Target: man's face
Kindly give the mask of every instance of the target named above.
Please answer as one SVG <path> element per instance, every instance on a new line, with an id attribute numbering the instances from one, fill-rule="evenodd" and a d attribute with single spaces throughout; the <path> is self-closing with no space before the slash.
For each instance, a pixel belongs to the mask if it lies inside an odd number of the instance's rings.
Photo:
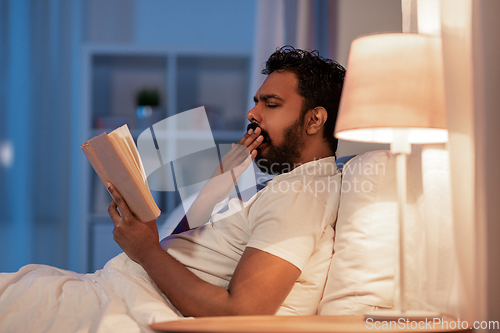
<path id="1" fill-rule="evenodd" d="M 301 152 L 304 146 L 303 133 L 303 119 L 301 113 L 304 98 L 297 93 L 298 81 L 294 74 L 290 72 L 272 72 L 257 92 L 255 98 L 255 107 L 248 112 L 247 116 L 248 120 L 259 125 L 265 140 L 257 149 L 258 153 L 256 159 L 257 166 L 264 172 L 272 174 L 278 174 L 289 171 L 293 168 L 295 163 L 300 163 Z"/>

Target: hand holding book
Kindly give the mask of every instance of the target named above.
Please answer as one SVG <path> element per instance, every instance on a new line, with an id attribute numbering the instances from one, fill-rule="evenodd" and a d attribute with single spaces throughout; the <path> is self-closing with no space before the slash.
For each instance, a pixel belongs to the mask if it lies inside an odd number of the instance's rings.
<path id="1" fill-rule="evenodd" d="M 133 215 L 124 199 L 112 184 L 109 183 L 105 185 L 113 199 L 110 204 L 108 211 L 111 218 L 115 226 L 113 233 L 114 239 L 116 242 L 131 259 L 139 263 L 139 264 L 156 250 L 162 252 L 163 250 L 159 243 L 159 235 L 157 225 L 155 220 L 142 223 Z"/>

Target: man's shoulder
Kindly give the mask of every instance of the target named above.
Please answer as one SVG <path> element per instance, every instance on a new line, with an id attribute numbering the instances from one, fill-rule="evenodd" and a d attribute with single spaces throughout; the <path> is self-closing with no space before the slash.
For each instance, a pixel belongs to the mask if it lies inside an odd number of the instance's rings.
<path id="1" fill-rule="evenodd" d="M 267 187 L 284 186 L 283 183 L 295 184 L 298 186 L 306 185 L 312 181 L 324 181 L 330 178 L 339 178 L 340 174 L 337 168 L 334 156 L 312 161 L 297 166 L 292 170 L 277 176 L 268 182 Z"/>
<path id="2" fill-rule="evenodd" d="M 286 200 L 291 197 L 310 196 L 319 200 L 325 204 L 337 197 L 340 192 L 341 180 L 340 174 L 337 170 L 334 157 L 312 161 L 301 165 L 290 172 L 282 174 L 269 181 L 266 186 L 262 191 L 261 200 L 269 200 L 278 195 L 282 200 Z"/>

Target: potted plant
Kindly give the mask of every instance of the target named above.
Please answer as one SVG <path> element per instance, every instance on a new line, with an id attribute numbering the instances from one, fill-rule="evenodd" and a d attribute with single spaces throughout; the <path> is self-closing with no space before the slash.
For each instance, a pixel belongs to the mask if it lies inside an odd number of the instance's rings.
<path id="1" fill-rule="evenodd" d="M 145 88 L 137 92 L 136 97 L 137 113 L 139 128 L 142 128 L 150 126 L 160 120 L 161 120 L 162 114 L 160 110 L 160 94 L 158 89 L 154 88 L 151 89 Z"/>

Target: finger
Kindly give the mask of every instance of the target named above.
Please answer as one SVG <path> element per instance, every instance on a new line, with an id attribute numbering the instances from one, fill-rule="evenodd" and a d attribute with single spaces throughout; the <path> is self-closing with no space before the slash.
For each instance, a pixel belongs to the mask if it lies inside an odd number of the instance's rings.
<path id="1" fill-rule="evenodd" d="M 108 190 L 110 193 L 113 199 L 120 211 L 122 216 L 126 218 L 126 219 L 130 219 L 134 217 L 130 210 L 127 204 L 121 195 L 115 187 L 110 183 L 108 183 L 107 186 Z"/>
<path id="2" fill-rule="evenodd" d="M 254 130 L 253 129 L 249 129 L 244 135 L 237 143 L 239 145 L 241 144 L 249 137 L 254 133 Z"/>
<path id="3" fill-rule="evenodd" d="M 261 128 L 259 127 L 257 127 L 254 132 L 250 135 L 243 141 L 242 145 L 247 147 L 257 139 L 261 133 Z"/>
<path id="4" fill-rule="evenodd" d="M 232 147 L 228 153 L 224 155 L 220 164 L 220 170 L 222 174 L 241 164 L 246 158 L 250 156 L 251 151 L 255 149 L 263 142 L 263 138 L 260 134 L 262 130 L 258 127 L 252 134 L 250 129 L 247 133 L 248 135 L 244 136 L 237 144 L 233 144 Z"/>
<path id="5" fill-rule="evenodd" d="M 261 134 L 257 139 L 252 142 L 248 147 L 249 151 L 252 152 L 263 142 L 264 138 Z"/>
<path id="6" fill-rule="evenodd" d="M 248 130 L 243 137 L 239 140 L 237 144 L 240 145 L 248 146 L 254 140 L 259 136 L 261 132 L 261 128 L 259 127 L 258 126 L 255 130 L 251 129 Z"/>
<path id="7" fill-rule="evenodd" d="M 253 161 L 256 157 L 258 153 L 257 150 L 254 150 L 252 151 L 250 156 Z"/>
<path id="8" fill-rule="evenodd" d="M 223 165 L 228 165 L 236 163 L 241 160 L 241 156 L 243 155 L 247 155 L 250 153 L 248 147 L 244 145 L 239 144 L 235 144 L 226 155 L 223 156 L 222 161 Z"/>
<path id="9" fill-rule="evenodd" d="M 239 144 L 235 144 L 231 149 L 224 157 L 223 159 L 224 163 L 231 163 L 235 160 L 238 159 L 241 154 L 249 153 L 248 148 L 246 145 Z"/>
<path id="10" fill-rule="evenodd" d="M 243 152 L 247 150 L 252 151 L 250 150 L 254 149 L 263 142 L 263 138 L 264 137 L 260 136 L 261 130 L 260 128 L 257 128 L 253 134 L 248 137 L 241 143 L 234 146 L 233 146 L 228 155 L 228 159 L 235 155 L 239 155 Z M 249 148 L 253 144 L 254 145 L 252 149 Z M 261 137 L 260 141 L 255 142 L 260 139 Z"/>
<path id="11" fill-rule="evenodd" d="M 121 218 L 121 217 L 117 209 L 117 207 L 116 203 L 112 200 L 108 208 L 108 213 L 110 217 L 115 225 L 115 226 L 120 222 Z"/>
<path id="12" fill-rule="evenodd" d="M 239 162 L 235 162 L 236 159 L 236 161 L 240 158 L 239 156 L 243 153 L 248 152 L 248 148 L 247 147 L 240 144 L 233 144 L 232 148 L 230 149 L 228 153 L 225 154 L 222 158 L 220 166 L 222 167 L 221 173 L 223 173 L 227 171 L 228 166 L 232 165 Z"/>
<path id="13" fill-rule="evenodd" d="M 257 128 L 254 132 L 251 128 L 235 145 L 233 142 L 231 149 L 223 158 L 223 160 L 225 160 L 229 161 L 239 155 L 251 144 L 258 138 L 261 132 L 261 128 Z"/>
<path id="14" fill-rule="evenodd" d="M 248 146 L 241 146 L 240 148 L 233 159 L 234 160 L 238 159 L 237 162 L 240 163 L 244 160 L 262 143 L 264 139 L 263 136 L 259 135 L 256 139 L 251 142 Z"/>

